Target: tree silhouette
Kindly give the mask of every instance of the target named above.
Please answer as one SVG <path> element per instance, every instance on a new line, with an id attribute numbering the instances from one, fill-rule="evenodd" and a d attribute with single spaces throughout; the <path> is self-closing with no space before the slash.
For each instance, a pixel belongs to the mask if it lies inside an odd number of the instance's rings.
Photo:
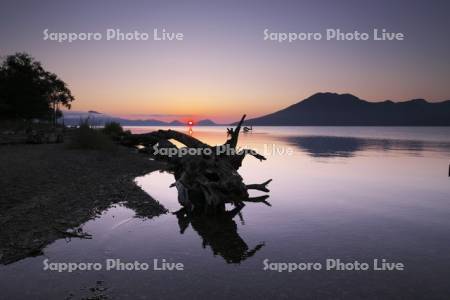
<path id="1" fill-rule="evenodd" d="M 46 119 L 55 122 L 60 112 L 60 105 L 70 109 L 71 103 L 74 99 L 66 84 L 55 74 L 44 70 L 41 64 L 28 54 L 24 53 L 15 53 L 17 54 L 7 56 L 0 65 L 0 117 L 4 119 L 21 119 L 25 120 L 38 119 Z"/>

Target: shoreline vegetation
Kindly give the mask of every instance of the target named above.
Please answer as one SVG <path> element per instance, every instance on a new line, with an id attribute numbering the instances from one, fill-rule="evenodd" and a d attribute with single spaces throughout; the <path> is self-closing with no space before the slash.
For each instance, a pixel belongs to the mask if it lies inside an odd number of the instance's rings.
<path id="1" fill-rule="evenodd" d="M 101 129 L 95 129 L 89 123 L 89 119 L 81 120 L 77 129 L 70 129 L 58 122 L 63 116 L 62 108 L 70 109 L 72 103 L 75 99 L 66 83 L 55 74 L 44 69 L 40 62 L 27 53 L 17 53 L 5 57 L 0 63 L 0 175 L 0 228 L 0 264 L 9 264 L 27 257 L 40 255 L 46 246 L 60 238 L 92 238 L 90 234 L 82 231 L 81 225 L 95 217 L 112 205 L 119 203 L 134 210 L 137 217 L 150 218 L 168 212 L 165 208 L 146 193 L 135 183 L 135 178 L 153 171 L 164 169 L 164 163 L 152 161 L 147 157 L 138 154 L 137 149 L 122 147 L 116 143 L 120 135 L 125 133 L 119 123 L 110 122 Z"/>
<path id="2" fill-rule="evenodd" d="M 138 154 L 137 150 L 120 146 L 112 142 L 106 148 L 90 149 L 84 146 L 75 148 L 73 142 L 76 137 L 76 131 L 69 131 L 64 134 L 65 143 L 43 144 L 36 145 L 30 144 L 0 145 L 0 187 L 2 194 L 0 205 L 0 264 L 8 264 L 30 256 L 40 255 L 46 246 L 60 238 L 91 238 L 90 234 L 83 231 L 80 226 L 89 220 L 95 218 L 103 211 L 114 204 L 120 203 L 134 210 L 137 217 L 150 218 L 166 213 L 166 209 L 135 184 L 135 178 L 153 171 L 164 169 L 164 164 L 151 160 L 145 156 Z M 102 135 L 108 139 L 107 135 L 97 130 L 90 129 L 96 137 Z"/>
<path id="3" fill-rule="evenodd" d="M 247 190 L 259 190 L 267 193 L 269 180 L 259 184 L 246 185 L 237 171 L 247 153 L 260 160 L 265 160 L 264 156 L 247 150 L 233 155 L 184 156 L 179 158 L 171 158 L 155 155 L 153 160 L 137 153 L 147 151 L 156 145 L 161 148 L 177 148 L 170 140 L 176 140 L 190 149 L 202 147 L 210 150 L 219 147 L 208 145 L 189 135 L 171 130 L 161 130 L 145 134 L 132 134 L 122 128 L 124 119 L 105 119 L 103 128 L 93 124 L 89 118 L 79 119 L 78 128 L 67 128 L 62 109 L 70 109 L 75 98 L 66 83 L 55 74 L 44 69 L 41 63 L 26 53 L 17 53 L 5 57 L 0 64 L 0 175 L 0 228 L 0 264 L 8 264 L 29 256 L 42 254 L 42 249 L 59 238 L 92 238 L 80 226 L 114 204 L 120 203 L 134 210 L 137 217 L 151 218 L 168 211 L 133 182 L 136 177 L 158 170 L 166 170 L 174 174 L 180 202 L 185 210 L 176 216 L 185 222 L 194 211 L 206 214 L 224 213 L 226 202 L 243 208 L 244 202 L 258 202 L 270 205 L 266 200 L 268 196 L 251 197 Z M 227 128 L 229 138 L 223 145 L 236 150 L 240 127 L 245 132 L 253 130 L 252 125 L 375 125 L 379 124 L 392 125 L 449 125 L 450 101 L 431 103 L 418 99 L 402 103 L 387 101 L 380 103 L 370 103 L 349 94 L 318 93 L 292 106 L 268 115 L 244 121 L 245 114 L 235 129 Z M 212 120 L 187 121 L 191 125 L 216 125 Z M 183 125 L 181 121 L 166 122 L 151 120 L 140 120 L 173 126 Z M 95 111 L 89 111 L 96 115 L 102 115 Z"/>

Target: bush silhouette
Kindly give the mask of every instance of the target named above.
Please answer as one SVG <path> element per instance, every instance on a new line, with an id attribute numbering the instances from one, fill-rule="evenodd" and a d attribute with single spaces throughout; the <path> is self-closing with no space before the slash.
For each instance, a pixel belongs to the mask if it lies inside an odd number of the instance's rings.
<path id="1" fill-rule="evenodd" d="M 56 74 L 46 71 L 41 64 L 28 54 L 24 53 L 15 53 L 17 54 L 7 56 L 0 65 L 0 117 L 3 119 L 19 119 L 23 120 L 42 119 L 55 121 L 61 115 L 60 106 L 65 107 L 70 109 L 71 103 L 74 99 L 67 85 Z"/>

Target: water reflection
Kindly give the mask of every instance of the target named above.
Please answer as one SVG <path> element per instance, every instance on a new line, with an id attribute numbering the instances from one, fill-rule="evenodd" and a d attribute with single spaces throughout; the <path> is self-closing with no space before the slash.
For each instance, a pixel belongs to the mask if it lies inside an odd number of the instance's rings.
<path id="1" fill-rule="evenodd" d="M 220 255 L 228 263 L 239 263 L 252 256 L 264 246 L 264 242 L 257 245 L 251 249 L 238 233 L 237 230 L 238 228 L 236 222 L 232 219 L 238 214 L 243 222 L 242 216 L 240 213 L 243 207 L 240 206 L 217 216 L 209 216 L 202 214 L 190 214 L 184 207 L 173 214 L 177 217 L 181 235 L 191 225 L 193 229 L 202 239 L 202 244 L 203 248 L 210 247 L 214 255 Z"/>
<path id="2" fill-rule="evenodd" d="M 18 207 L 9 211 L 7 216 L 1 223 L 2 229 L 0 233 L 0 264 L 10 264 L 25 258 L 43 255 L 42 250 L 48 245 L 58 239 L 65 238 L 68 243 L 73 238 L 90 238 L 89 234 L 83 232 L 80 226 L 101 211 L 109 207 L 105 205 L 100 206 L 96 205 L 80 205 L 76 207 L 71 206 L 64 202 L 61 209 L 58 209 L 59 215 L 55 216 L 40 207 L 30 209 Z M 77 214 L 72 212 L 76 210 Z"/>
<path id="3" fill-rule="evenodd" d="M 46 206 L 33 205 L 17 206 L 7 211 L 7 217 L 0 220 L 1 229 L 0 234 L 0 265 L 8 265 L 29 257 L 40 256 L 44 254 L 43 249 L 58 239 L 64 239 L 68 243 L 75 239 L 92 239 L 91 235 L 83 230 L 83 224 L 100 215 L 115 203 L 120 203 L 115 199 L 111 198 L 104 202 L 98 201 L 79 201 L 74 203 L 67 201 L 60 201 L 57 206 L 50 208 Z M 124 206 L 133 210 L 138 218 L 150 219 L 155 217 L 154 211 L 154 201 L 149 197 L 146 201 L 141 197 L 135 198 L 136 193 L 142 193 L 137 187 L 136 190 L 129 193 L 129 197 L 127 202 L 122 203 Z M 125 195 L 118 195 L 123 199 Z"/>
<path id="4" fill-rule="evenodd" d="M 247 182 L 256 182 L 272 176 L 271 191 L 271 209 L 261 205 L 248 204 L 245 209 L 246 225 L 239 221 L 239 212 L 213 219 L 180 213 L 176 215 L 167 214 L 151 220 L 132 219 L 134 212 L 119 206 L 82 227 L 93 235 L 93 239 L 77 239 L 68 244 L 58 241 L 43 250 L 51 261 L 103 261 L 107 258 L 118 257 L 128 261 L 148 261 L 154 258 L 169 258 L 186 264 L 186 271 L 173 273 L 137 272 L 91 272 L 64 274 L 42 271 L 42 258 L 24 260 L 18 263 L 0 267 L 3 298 L 36 298 L 61 299 L 70 291 L 90 286 L 99 279 L 107 281 L 113 298 L 137 298 L 147 295 L 157 298 L 198 298 L 208 293 L 218 298 L 248 297 L 279 298 L 281 287 L 284 298 L 296 298 L 300 294 L 307 298 L 395 298 L 395 294 L 411 298 L 430 298 L 431 289 L 435 298 L 447 299 L 450 292 L 448 281 L 450 266 L 450 242 L 447 237 L 450 230 L 450 189 L 448 171 L 450 128 L 254 128 L 252 134 L 243 134 L 239 143 L 262 152 L 264 145 L 275 143 L 281 147 L 295 147 L 295 155 L 271 155 L 262 166 L 258 160 L 247 159 L 240 171 Z M 355 260 L 371 262 L 373 258 L 387 258 L 408 264 L 405 272 L 306 272 L 278 273 L 261 271 L 265 257 L 274 262 L 322 262 L 329 257 L 348 262 Z M 8 219 L 0 219 L 0 249 L 9 245 L 14 238 L 20 239 L 33 232 L 45 221 L 66 231 L 53 215 L 45 215 L 53 209 L 32 207 L 20 217 L 7 211 Z M 171 174 L 154 172 L 136 180 L 142 188 L 171 211 L 178 211 L 177 190 L 168 188 L 174 180 Z M 226 128 L 196 128 L 193 135 L 211 144 L 224 143 Z M 319 164 L 320 160 L 332 160 L 340 155 L 346 164 Z M 71 216 L 84 212 L 72 208 L 66 212 Z M 1 238 L 5 231 L 12 237 L 8 241 Z M 137 207 L 133 207 L 139 216 L 146 216 Z M 78 222 L 67 227 L 78 226 Z"/>
<path id="5" fill-rule="evenodd" d="M 433 151 L 450 152 L 450 143 L 442 142 L 425 141 L 405 140 L 383 139 L 377 139 L 353 137 L 325 136 L 288 136 L 283 138 L 288 143 L 296 146 L 309 155 L 313 157 L 327 158 L 330 157 L 342 157 L 347 158 L 355 156 L 357 152 L 362 152 L 367 150 L 384 151 L 407 151 L 419 156 L 422 151 Z"/>
<path id="6" fill-rule="evenodd" d="M 136 179 L 137 184 L 145 191 L 171 211 L 174 216 L 170 215 L 163 216 L 160 218 L 172 218 L 176 219 L 179 233 L 183 235 L 194 232 L 201 238 L 203 248 L 209 247 L 212 251 L 214 255 L 219 255 L 228 263 L 233 264 L 237 264 L 256 254 L 266 243 L 260 243 L 255 246 L 249 244 L 242 238 L 238 232 L 239 227 L 244 225 L 244 220 L 242 214 L 244 208 L 248 208 L 249 213 L 253 212 L 255 207 L 265 204 L 264 209 L 271 204 L 267 201 L 269 196 L 265 195 L 250 197 L 249 200 L 256 202 L 238 206 L 227 205 L 226 210 L 220 214 L 212 216 L 204 214 L 202 210 L 197 210 L 189 211 L 181 207 L 177 199 L 179 195 L 177 190 L 168 188 L 174 179 L 172 174 L 165 172 L 153 172 Z M 197 239 L 190 239 L 194 242 L 197 243 Z M 187 228 L 191 227 L 192 231 Z"/>

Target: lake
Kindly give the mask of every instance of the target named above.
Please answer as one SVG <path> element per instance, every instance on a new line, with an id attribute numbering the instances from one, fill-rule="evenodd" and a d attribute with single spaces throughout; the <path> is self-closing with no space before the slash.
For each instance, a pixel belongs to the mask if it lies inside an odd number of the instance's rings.
<path id="1" fill-rule="evenodd" d="M 94 237 L 89 240 L 58 240 L 44 249 L 44 256 L 30 257 L 6 266 L 0 266 L 1 299 L 46 299 L 77 298 L 90 295 L 92 287 L 100 284 L 106 295 L 114 299 L 243 298 L 301 298 L 346 299 L 353 298 L 376 299 L 448 299 L 450 271 L 450 128 L 430 127 L 254 127 L 252 132 L 241 134 L 239 145 L 256 150 L 268 158 L 262 162 L 247 156 L 239 172 L 247 184 L 258 183 L 271 179 L 268 206 L 261 203 L 249 203 L 237 214 L 228 218 L 182 219 L 170 213 L 152 219 L 136 218 L 132 210 L 120 205 L 113 206 L 82 227 Z M 46 257 L 53 262 L 103 262 L 110 257 L 126 262 L 147 262 L 153 265 L 153 259 L 182 263 L 185 271 L 77 271 L 72 273 L 43 271 L 43 261 Z M 168 187 L 175 180 L 171 174 L 155 172 L 136 179 L 137 184 L 172 212 L 179 209 L 176 189 Z M 372 266 L 374 259 L 404 264 L 404 271 L 385 271 L 325 270 L 327 260 L 339 260 L 344 263 L 364 262 Z M 210 144 L 222 144 L 226 139 L 225 127 L 193 127 L 192 135 Z M 264 270 L 265 263 L 320 263 L 324 267 L 320 270 L 289 271 Z M 156 129 L 149 127 L 131 127 L 132 132 L 146 132 Z M 174 129 L 188 131 L 184 127 Z"/>

